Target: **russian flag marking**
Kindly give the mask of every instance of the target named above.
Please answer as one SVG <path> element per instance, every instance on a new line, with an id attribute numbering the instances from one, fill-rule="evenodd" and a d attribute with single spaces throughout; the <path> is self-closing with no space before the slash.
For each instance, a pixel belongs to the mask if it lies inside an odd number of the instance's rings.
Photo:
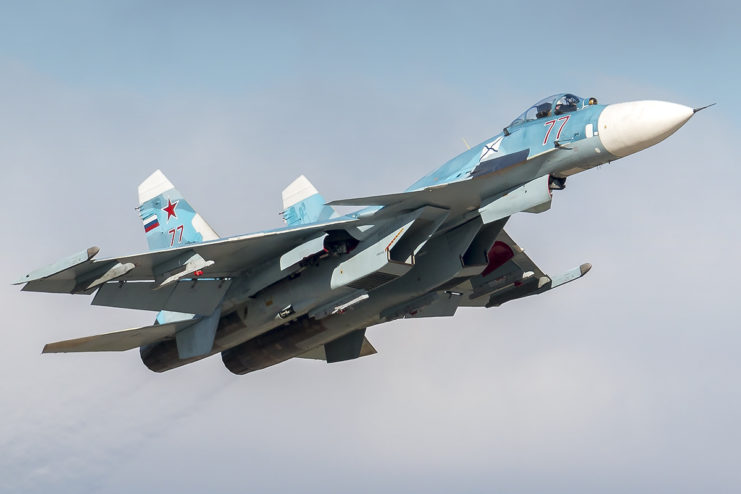
<path id="1" fill-rule="evenodd" d="M 143 220 L 144 225 L 145 233 L 147 233 L 156 228 L 159 226 L 159 222 L 157 216 L 153 215 Z"/>

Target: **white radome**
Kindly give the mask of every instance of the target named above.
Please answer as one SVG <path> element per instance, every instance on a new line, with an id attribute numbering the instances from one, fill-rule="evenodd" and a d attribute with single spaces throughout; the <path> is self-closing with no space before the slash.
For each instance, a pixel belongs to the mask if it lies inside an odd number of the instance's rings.
<path id="1" fill-rule="evenodd" d="M 598 123 L 599 135 L 602 143 L 606 150 L 617 157 L 623 157 L 655 145 L 675 132 L 689 120 L 695 112 L 691 107 L 669 102 L 648 100 L 620 103 L 607 105 L 600 115 Z"/>

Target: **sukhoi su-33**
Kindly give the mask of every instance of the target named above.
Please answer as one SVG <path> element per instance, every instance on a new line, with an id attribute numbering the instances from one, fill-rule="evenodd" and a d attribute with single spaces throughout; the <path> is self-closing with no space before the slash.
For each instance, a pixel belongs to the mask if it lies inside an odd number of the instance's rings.
<path id="1" fill-rule="evenodd" d="M 512 121 L 502 132 L 458 155 L 400 193 L 327 202 L 303 175 L 283 190 L 284 228 L 221 239 L 159 169 L 139 184 L 139 211 L 149 252 L 107 259 L 93 259 L 100 249 L 92 247 L 23 276 L 17 282 L 27 291 L 94 295 L 93 305 L 157 311 L 154 325 L 46 344 L 43 353 L 121 351 L 139 348 L 142 361 L 150 369 L 160 373 L 218 353 L 232 373 L 244 374 L 297 357 L 339 362 L 377 353 L 366 337 L 366 328 L 396 319 L 453 316 L 460 307 L 494 308 L 508 301 L 545 292 L 582 277 L 592 267 L 586 263 L 558 275 L 545 274 L 503 229 L 513 213 L 539 213 L 550 209 L 554 192 L 563 190 L 568 177 L 657 144 L 683 126 L 699 109 L 662 101 L 639 101 L 601 105 L 594 99 L 563 93 L 540 100 Z M 332 206 L 353 206 L 361 209 L 342 216 Z"/>

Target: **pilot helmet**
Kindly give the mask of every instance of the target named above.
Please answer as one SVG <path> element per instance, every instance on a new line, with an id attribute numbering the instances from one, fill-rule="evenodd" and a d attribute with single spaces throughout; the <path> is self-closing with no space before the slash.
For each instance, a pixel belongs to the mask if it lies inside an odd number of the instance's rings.
<path id="1" fill-rule="evenodd" d="M 540 104 L 536 107 L 536 117 L 537 119 L 545 117 L 549 115 L 550 113 L 551 108 L 551 104 L 547 102 Z"/>
<path id="2" fill-rule="evenodd" d="M 557 100 L 555 106 L 554 113 L 557 115 L 568 112 L 576 111 L 579 98 L 571 94 L 566 94 Z"/>

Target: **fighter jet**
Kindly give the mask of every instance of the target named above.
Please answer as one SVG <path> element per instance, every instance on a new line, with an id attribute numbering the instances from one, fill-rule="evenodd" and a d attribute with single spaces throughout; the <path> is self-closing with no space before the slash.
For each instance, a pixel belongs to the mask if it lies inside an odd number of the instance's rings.
<path id="1" fill-rule="evenodd" d="M 545 274 L 503 230 L 513 213 L 540 213 L 550 209 L 554 192 L 563 190 L 568 177 L 653 146 L 680 129 L 699 109 L 663 101 L 639 101 L 601 105 L 594 99 L 563 93 L 544 98 L 525 110 L 499 133 L 448 161 L 400 193 L 327 202 L 303 175 L 282 191 L 284 228 L 221 239 L 158 169 L 138 186 L 139 212 L 149 249 L 147 253 L 97 260 L 98 247 L 92 247 L 23 276 L 17 282 L 26 291 L 94 295 L 92 305 L 158 311 L 154 325 L 46 344 L 43 353 L 121 351 L 139 348 L 142 362 L 155 373 L 170 370 L 218 353 L 229 371 L 241 375 L 297 357 L 339 362 L 377 353 L 366 337 L 366 328 L 397 319 L 453 316 L 459 307 L 494 308 L 508 301 L 542 293 L 584 276 L 592 266 L 587 263 L 555 276 Z M 333 206 L 356 206 L 354 213 L 340 215 Z"/>

